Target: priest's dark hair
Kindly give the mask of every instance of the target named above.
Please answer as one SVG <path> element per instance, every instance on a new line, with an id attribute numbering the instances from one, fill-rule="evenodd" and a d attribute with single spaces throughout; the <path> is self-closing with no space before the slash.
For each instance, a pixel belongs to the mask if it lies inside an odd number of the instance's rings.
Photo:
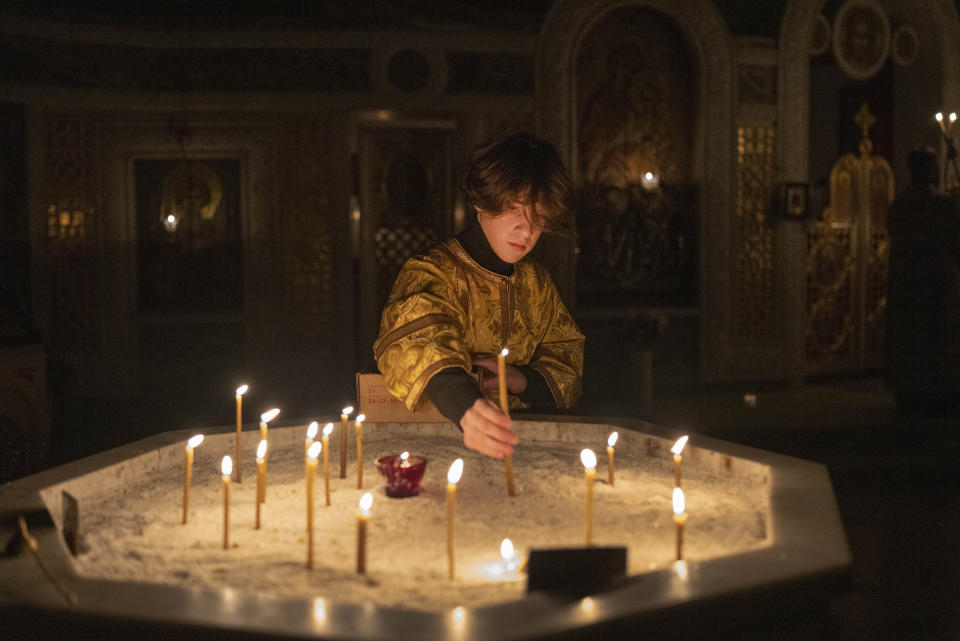
<path id="1" fill-rule="evenodd" d="M 479 145 L 473 152 L 461 186 L 467 204 L 475 210 L 496 216 L 510 203 L 519 201 L 533 206 L 532 223 L 552 233 L 569 233 L 572 229 L 572 205 L 574 189 L 572 180 L 556 147 L 544 139 L 529 133 L 519 131 Z"/>

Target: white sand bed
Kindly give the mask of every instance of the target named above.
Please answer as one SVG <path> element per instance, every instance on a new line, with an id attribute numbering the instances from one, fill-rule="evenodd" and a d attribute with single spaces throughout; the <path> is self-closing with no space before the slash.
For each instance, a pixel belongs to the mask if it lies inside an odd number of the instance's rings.
<path id="1" fill-rule="evenodd" d="M 265 595 L 359 603 L 368 601 L 407 609 L 436 610 L 462 605 L 474 607 L 522 598 L 526 579 L 514 571 L 502 570 L 499 543 L 507 536 L 523 554 L 532 548 L 568 547 L 584 544 L 586 487 L 579 451 L 591 446 L 600 460 L 594 490 L 594 544 L 627 546 L 630 575 L 663 568 L 674 560 L 675 528 L 672 518 L 673 462 L 659 451 L 651 457 L 648 435 L 621 430 L 616 455 L 616 486 L 608 485 L 605 426 L 564 433 L 563 439 L 551 438 L 556 432 L 517 422 L 522 441 L 513 459 L 517 497 L 507 497 L 503 463 L 466 450 L 456 429 L 448 425 L 416 431 L 393 424 L 365 425 L 364 488 L 357 490 L 352 428 L 347 479 L 339 479 L 339 436 L 334 434 L 331 456 L 332 506 L 324 506 L 322 462 L 315 486 L 314 570 L 307 570 L 303 427 L 271 430 L 266 503 L 262 507 L 262 529 L 254 529 L 255 504 L 254 435 L 245 435 L 243 484 L 231 484 L 230 547 L 222 550 L 223 498 L 219 462 L 223 454 L 233 454 L 233 436 L 217 435 L 196 450 L 188 525 L 182 525 L 183 448 L 175 446 L 166 464 L 103 491 L 90 490 L 80 504 L 83 553 L 74 559 L 78 572 L 91 577 L 163 583 L 186 588 L 232 588 Z M 685 463 L 683 484 L 689 516 L 684 537 L 685 559 L 695 561 L 751 550 L 769 544 L 769 486 L 753 477 L 717 473 L 719 465 L 698 465 L 695 456 Z M 425 456 L 429 460 L 419 496 L 389 499 L 374 462 L 380 456 L 404 450 Z M 465 461 L 463 477 L 458 486 L 455 524 L 456 579 L 447 580 L 445 494 L 447 468 L 458 456 Z M 366 576 L 356 574 L 358 500 L 368 490 L 374 497 L 368 531 Z"/>

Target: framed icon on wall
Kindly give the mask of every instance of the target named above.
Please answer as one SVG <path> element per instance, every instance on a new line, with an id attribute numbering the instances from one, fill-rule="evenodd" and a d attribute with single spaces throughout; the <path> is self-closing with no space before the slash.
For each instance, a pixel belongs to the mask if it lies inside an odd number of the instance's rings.
<path id="1" fill-rule="evenodd" d="M 784 214 L 786 218 L 799 219 L 806 217 L 809 208 L 808 203 L 809 192 L 807 183 L 787 183 L 785 186 L 784 199 Z"/>
<path id="2" fill-rule="evenodd" d="M 890 50 L 891 34 L 889 20 L 881 6 L 872 0 L 847 0 L 838 11 L 834 19 L 833 34 L 834 55 L 838 66 L 850 77 L 861 80 L 873 77 L 884 65 Z"/>

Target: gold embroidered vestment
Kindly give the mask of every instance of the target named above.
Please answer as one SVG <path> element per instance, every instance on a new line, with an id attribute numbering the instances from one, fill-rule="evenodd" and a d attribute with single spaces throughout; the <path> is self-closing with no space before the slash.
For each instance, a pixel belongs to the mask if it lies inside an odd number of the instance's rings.
<path id="1" fill-rule="evenodd" d="M 429 379 L 444 368 L 458 367 L 470 374 L 473 357 L 497 355 L 504 346 L 508 348 L 507 364 L 528 365 L 544 376 L 558 408 L 565 409 L 573 407 L 581 395 L 584 338 L 563 303 L 546 269 L 528 256 L 516 262 L 512 276 L 503 276 L 482 267 L 472 259 L 456 239 L 450 239 L 407 261 L 397 277 L 382 315 L 379 336 L 373 347 L 378 366 L 391 393 L 412 410 L 417 408 Z M 525 406 L 518 398 L 511 396 L 510 407 Z"/>

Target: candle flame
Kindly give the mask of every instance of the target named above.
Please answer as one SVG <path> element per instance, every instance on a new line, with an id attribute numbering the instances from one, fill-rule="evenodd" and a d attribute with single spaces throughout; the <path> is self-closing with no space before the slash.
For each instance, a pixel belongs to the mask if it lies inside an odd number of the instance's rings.
<path id="1" fill-rule="evenodd" d="M 679 515 L 684 513 L 685 509 L 685 499 L 684 494 L 681 488 L 675 487 L 673 491 L 673 496 L 672 498 L 674 514 Z"/>
<path id="2" fill-rule="evenodd" d="M 256 454 L 257 461 L 262 461 L 265 457 L 267 449 L 267 441 L 262 439 L 259 443 Z"/>
<path id="3" fill-rule="evenodd" d="M 314 421 L 309 424 L 306 436 L 307 439 L 311 440 L 315 439 L 319 429 L 318 422 Z"/>
<path id="4" fill-rule="evenodd" d="M 400 457 L 401 461 L 405 461 L 407 460 L 409 456 L 409 452 L 405 451 L 400 455 Z"/>
<path id="5" fill-rule="evenodd" d="M 957 119 L 957 115 L 955 112 L 951 112 L 949 116 L 949 119 L 951 123 L 956 121 Z"/>
<path id="6" fill-rule="evenodd" d="M 462 475 L 463 467 L 463 459 L 458 458 L 450 466 L 447 477 L 448 483 L 453 484 L 458 483 Z"/>
<path id="7" fill-rule="evenodd" d="M 341 414 L 347 416 L 348 416 L 354 411 L 354 407 L 352 406 L 347 406 L 342 409 Z"/>
<path id="8" fill-rule="evenodd" d="M 187 444 L 187 448 L 193 449 L 200 445 L 204 439 L 204 435 L 200 434 L 197 434 L 188 439 Z"/>
<path id="9" fill-rule="evenodd" d="M 233 466 L 232 458 L 228 455 L 223 457 L 221 465 L 221 471 L 223 476 L 228 478 L 232 474 Z"/>
<path id="10" fill-rule="evenodd" d="M 610 447 L 614 447 L 618 439 L 618 432 L 614 431 L 610 435 L 608 439 L 608 446 Z"/>
<path id="11" fill-rule="evenodd" d="M 938 112 L 935 114 L 935 118 L 938 122 L 942 122 L 943 118 L 943 116 L 942 112 Z"/>
<path id="12" fill-rule="evenodd" d="M 321 452 L 322 448 L 322 444 L 319 442 L 313 442 L 308 450 L 307 454 L 311 461 L 315 461 Z"/>
<path id="13" fill-rule="evenodd" d="M 334 426 L 332 422 L 328 422 L 324 427 L 322 432 L 323 436 L 328 437 L 329 437 L 332 432 L 334 428 Z"/>
<path id="14" fill-rule="evenodd" d="M 314 599 L 314 612 L 313 610 L 314 620 L 318 623 L 326 623 L 326 614 L 325 601 L 322 597 L 318 597 Z"/>
<path id="15" fill-rule="evenodd" d="M 689 438 L 689 435 L 684 435 L 677 440 L 671 448 L 671 452 L 676 455 L 680 455 L 686 444 Z"/>
<path id="16" fill-rule="evenodd" d="M 499 354 L 505 358 L 509 353 L 509 351 L 507 348 L 503 348 Z"/>
<path id="17" fill-rule="evenodd" d="M 595 453 L 589 449 L 585 449 L 580 452 L 580 457 L 583 464 L 586 468 L 591 469 L 595 468 L 597 464 L 597 459 Z"/>
<path id="18" fill-rule="evenodd" d="M 505 538 L 501 543 L 500 548 L 500 552 L 502 557 L 506 562 L 512 559 L 514 555 L 514 546 L 509 538 Z"/>
<path id="19" fill-rule="evenodd" d="M 270 410 L 261 414 L 260 419 L 262 422 L 267 423 L 274 419 L 280 412 L 280 408 L 274 408 Z"/>
<path id="20" fill-rule="evenodd" d="M 355 423 L 359 424 L 363 422 L 365 419 L 365 414 L 358 414 L 355 419 Z"/>
<path id="21" fill-rule="evenodd" d="M 368 514 L 373 502 L 373 497 L 372 493 L 368 492 L 361 497 L 359 503 L 359 507 L 362 512 L 366 515 Z"/>
<path id="22" fill-rule="evenodd" d="M 596 604 L 592 597 L 586 596 L 581 601 L 581 607 L 585 613 L 591 613 L 595 610 Z"/>
<path id="23" fill-rule="evenodd" d="M 249 386 L 245 384 L 238 387 L 235 392 L 237 396 L 242 396 L 248 391 L 249 387 Z"/>

